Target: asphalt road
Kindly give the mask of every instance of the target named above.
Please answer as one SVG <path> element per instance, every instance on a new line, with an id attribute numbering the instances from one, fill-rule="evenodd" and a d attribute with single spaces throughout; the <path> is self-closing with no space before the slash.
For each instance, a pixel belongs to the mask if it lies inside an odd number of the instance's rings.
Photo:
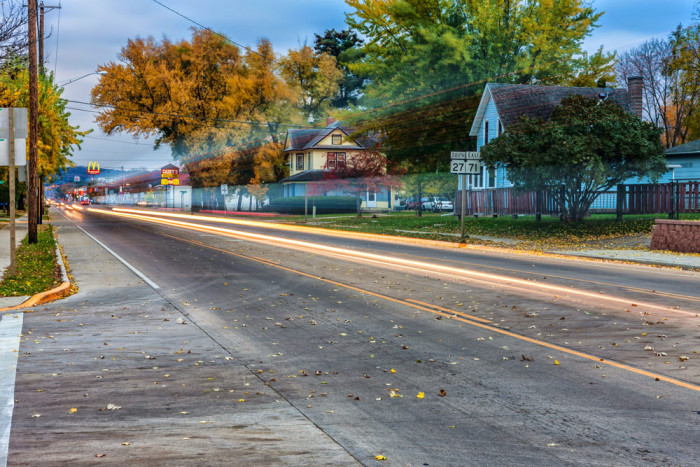
<path id="1" fill-rule="evenodd" d="M 557 465 L 580 464 L 627 465 L 698 465 L 700 407 L 699 274 L 694 272 L 539 256 L 485 249 L 462 249 L 287 230 L 258 225 L 228 225 L 200 220 L 172 219 L 158 223 L 85 210 L 65 212 L 65 229 L 79 226 L 145 276 L 166 306 L 148 295 L 142 282 L 128 272 L 129 278 L 100 277 L 105 287 L 81 296 L 85 313 L 111 314 L 112 322 L 137 307 L 140 320 L 130 331 L 147 335 L 180 319 L 193 326 L 171 326 L 176 332 L 150 344 L 161 349 L 157 362 L 108 357 L 121 372 L 142 370 L 127 377 L 130 398 L 149 407 L 142 415 L 147 420 L 164 407 L 206 404 L 211 417 L 228 413 L 243 390 L 246 401 L 257 400 L 240 426 L 263 425 L 266 434 L 250 438 L 260 452 L 240 463 L 302 464 L 351 463 L 397 465 Z M 26 379 L 20 359 L 17 391 L 29 406 L 17 403 L 10 446 L 10 465 L 18 464 L 37 447 L 27 440 L 30 412 L 41 405 L 41 393 L 30 394 L 52 372 L 48 367 Z M 144 371 L 167 363 L 180 384 L 195 386 L 204 372 L 217 386 L 164 394 L 160 399 L 139 390 Z M 277 449 L 266 440 L 277 412 L 286 414 L 289 425 L 280 425 L 305 450 L 264 457 Z M 226 465 L 218 449 L 181 453 L 161 458 L 167 463 Z M 43 364 L 90 373 L 105 354 L 77 366 L 68 351 Z M 153 463 L 161 436 L 130 457 L 132 463 Z M 154 430 L 135 413 L 114 428 L 126 432 L 141 424 L 142 438 Z M 111 437 L 110 427 L 82 433 L 85 446 Z M 177 355 L 188 355 L 196 347 L 198 366 L 177 369 Z M 60 386 L 66 398 L 83 390 L 66 379 Z M 256 391 L 225 387 L 228 379 L 256 385 Z M 225 431 L 208 433 L 209 444 L 230 436 Z M 58 448 L 50 454 L 57 463 L 67 459 Z M 138 338 L 119 327 L 122 339 Z M 28 338 L 19 349 L 26 353 L 31 344 Z M 181 336 L 185 329 L 197 336 Z"/>

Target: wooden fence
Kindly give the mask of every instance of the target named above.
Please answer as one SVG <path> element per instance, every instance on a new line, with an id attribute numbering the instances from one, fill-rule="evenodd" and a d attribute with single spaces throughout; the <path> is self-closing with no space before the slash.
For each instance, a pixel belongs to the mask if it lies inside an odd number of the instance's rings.
<path id="1" fill-rule="evenodd" d="M 700 181 L 686 181 L 682 180 L 664 184 L 638 184 L 617 186 L 617 191 L 601 192 L 591 207 L 591 212 L 605 212 L 627 214 L 672 214 L 700 212 Z M 466 215 L 510 215 L 515 214 L 530 215 L 540 213 L 544 215 L 556 215 L 560 213 L 559 206 L 555 203 L 550 191 L 531 192 L 518 192 L 511 188 L 498 188 L 466 191 Z M 455 213 L 461 214 L 461 191 L 455 192 Z"/>

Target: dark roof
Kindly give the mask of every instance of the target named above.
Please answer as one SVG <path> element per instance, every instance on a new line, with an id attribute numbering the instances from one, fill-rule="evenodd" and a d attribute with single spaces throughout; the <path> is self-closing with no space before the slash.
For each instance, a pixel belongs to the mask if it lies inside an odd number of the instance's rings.
<path id="1" fill-rule="evenodd" d="M 281 180 L 280 183 L 295 182 L 305 182 L 318 181 L 322 180 L 325 170 L 317 169 L 307 170 L 296 174 Z"/>
<path id="2" fill-rule="evenodd" d="M 610 88 L 524 85 L 497 83 L 488 83 L 485 88 L 479 108 L 470 133 L 472 137 L 476 135 L 478 122 L 484 117 L 485 108 L 489 98 L 493 100 L 502 124 L 504 128 L 514 124 L 520 115 L 548 119 L 556 106 L 560 104 L 561 100 L 572 95 L 581 95 L 593 98 L 611 100 L 615 102 L 626 111 L 632 111 L 627 90 Z"/>
<path id="3" fill-rule="evenodd" d="M 670 148 L 665 151 L 666 155 L 676 155 L 696 153 L 700 153 L 700 139 L 698 139 L 681 145 Z"/>
<path id="4" fill-rule="evenodd" d="M 561 100 L 572 95 L 580 95 L 597 99 L 601 99 L 607 96 L 606 100 L 612 100 L 625 110 L 631 111 L 627 90 L 621 89 L 581 87 L 548 86 L 510 85 L 502 85 L 492 89 L 491 94 L 502 124 L 506 127 L 514 123 L 520 115 L 548 119 L 556 106 L 560 104 Z"/>
<path id="5" fill-rule="evenodd" d="M 340 129 L 346 136 L 352 134 L 353 129 L 347 127 L 343 127 L 340 122 L 334 122 L 325 128 L 317 129 L 290 129 L 287 133 L 287 138 L 285 146 L 285 151 L 290 152 L 304 150 L 312 148 L 317 149 L 342 150 L 360 150 L 371 147 L 376 147 L 378 143 L 377 139 L 371 136 L 363 136 L 358 140 L 354 140 L 355 145 L 326 145 L 318 146 L 317 144 L 335 130 Z"/>

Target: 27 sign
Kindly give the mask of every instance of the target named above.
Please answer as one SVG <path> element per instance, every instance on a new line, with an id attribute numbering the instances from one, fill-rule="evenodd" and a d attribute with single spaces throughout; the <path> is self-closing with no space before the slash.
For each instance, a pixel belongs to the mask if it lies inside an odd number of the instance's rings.
<path id="1" fill-rule="evenodd" d="M 458 160 L 452 159 L 450 165 L 452 175 L 453 174 L 478 175 L 482 173 L 482 167 L 481 160 Z"/>

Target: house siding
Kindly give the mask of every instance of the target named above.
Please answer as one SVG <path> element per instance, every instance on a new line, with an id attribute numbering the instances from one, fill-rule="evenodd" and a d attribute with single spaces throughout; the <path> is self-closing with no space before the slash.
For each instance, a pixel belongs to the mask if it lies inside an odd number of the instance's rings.
<path id="1" fill-rule="evenodd" d="M 485 123 L 488 122 L 488 141 L 492 140 L 498 136 L 498 130 L 501 125 L 499 125 L 500 120 L 498 112 L 493 99 L 488 100 L 482 121 L 480 122 L 477 137 L 477 151 L 480 151 L 483 146 L 487 143 L 485 136 Z M 496 167 L 496 188 L 510 187 L 512 184 L 508 180 L 506 176 L 506 170 L 502 167 Z M 488 177 L 485 167 L 482 172 L 482 177 Z M 459 185 L 461 190 L 461 179 Z M 481 179 L 486 181 L 486 178 Z"/>

